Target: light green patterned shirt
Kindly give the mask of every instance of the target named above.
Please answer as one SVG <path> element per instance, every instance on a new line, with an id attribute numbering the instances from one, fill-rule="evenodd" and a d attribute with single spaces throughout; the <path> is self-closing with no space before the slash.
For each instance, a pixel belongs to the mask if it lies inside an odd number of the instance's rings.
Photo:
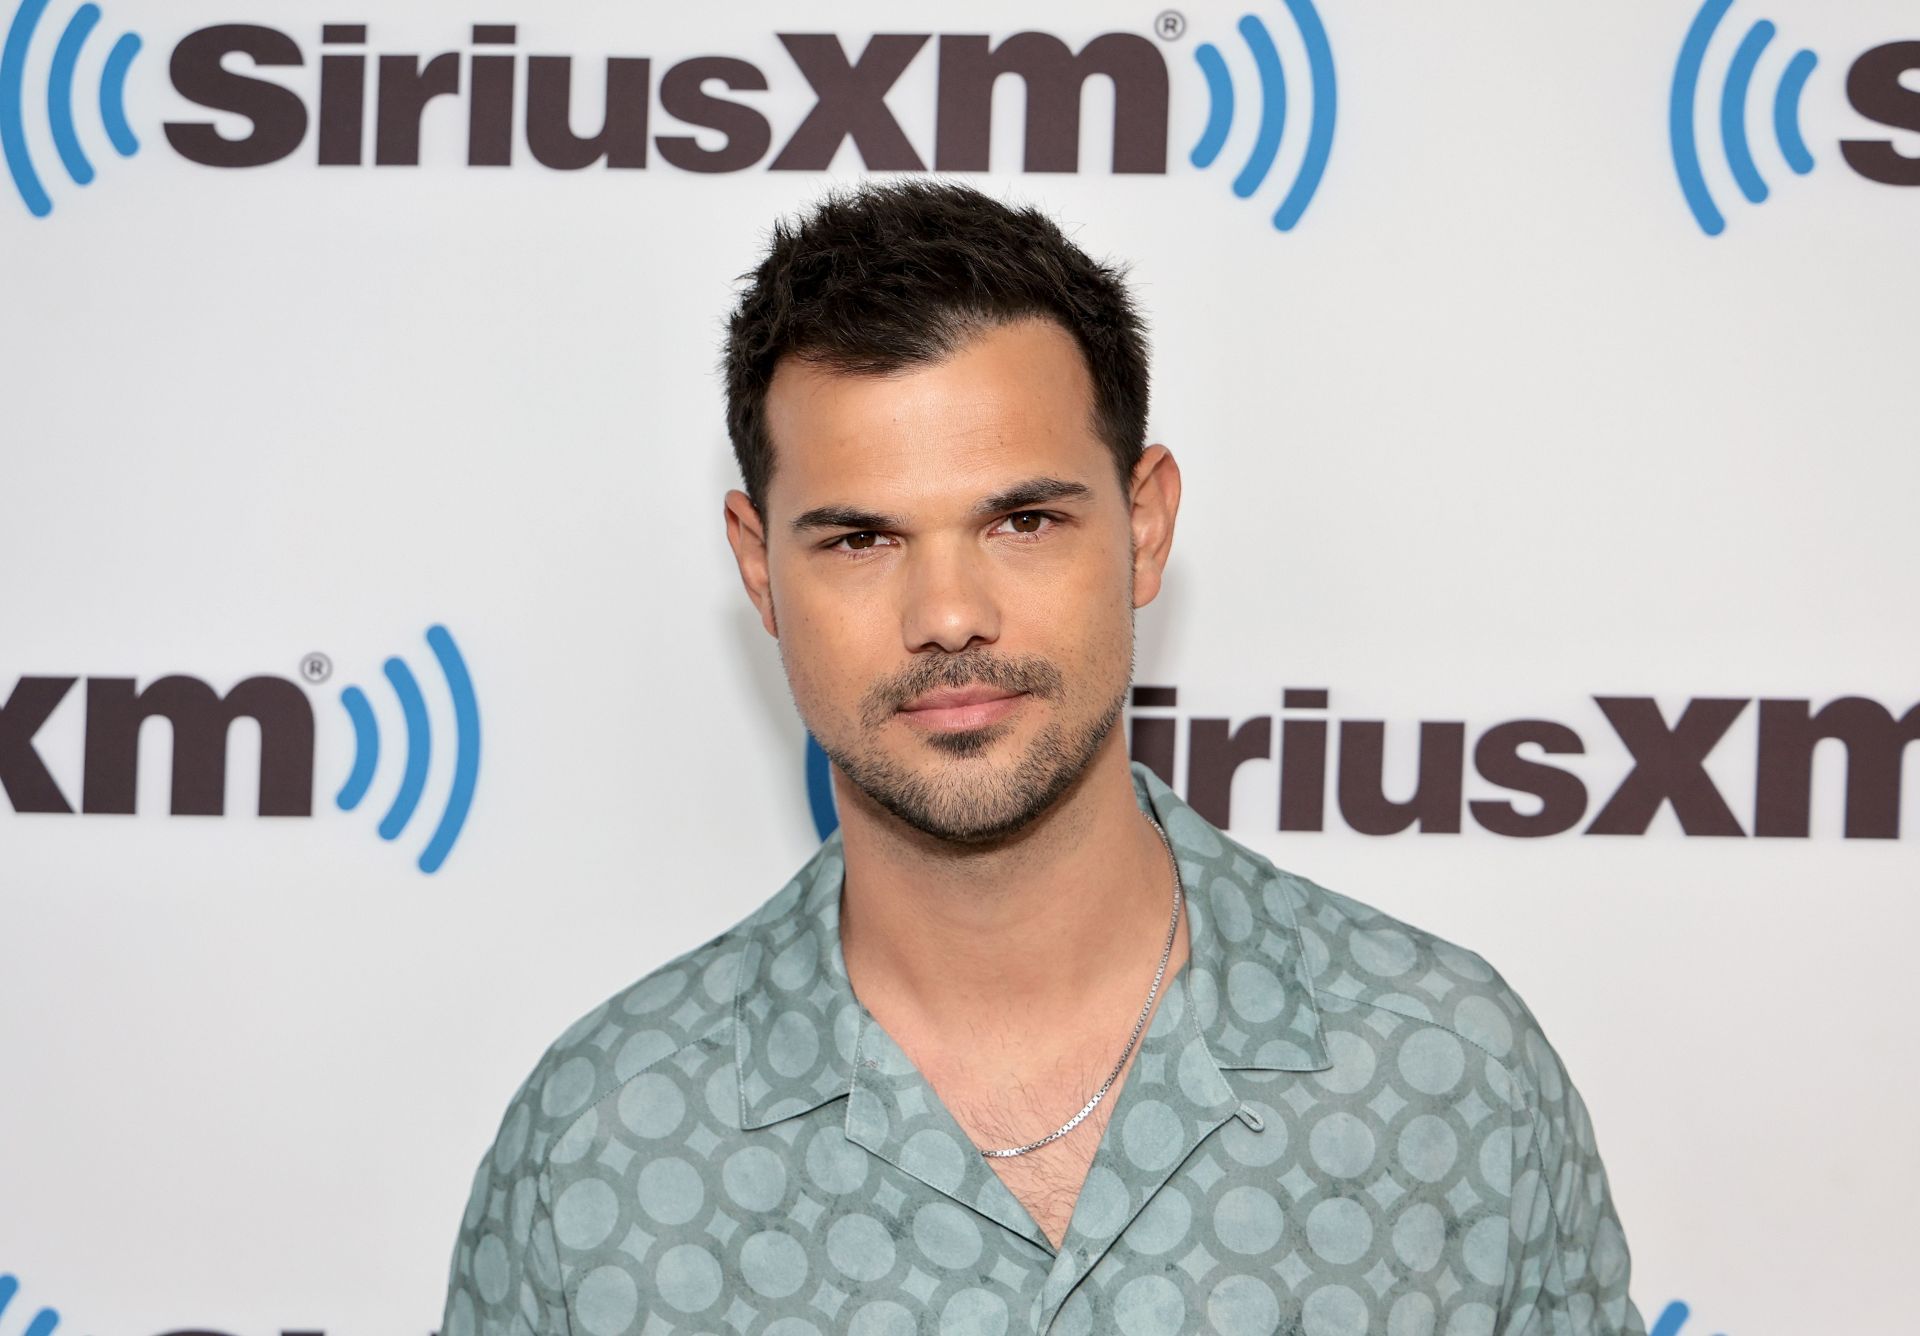
<path id="1" fill-rule="evenodd" d="M 1585 1107 L 1530 1012 L 1482 958 L 1275 867 L 1204 821 L 1143 766 L 1133 766 L 1136 795 L 1168 831 L 1188 894 L 1190 959 L 1169 984 L 1105 1128 L 1061 1245 L 1056 1249 L 980 1155 L 912 1063 L 852 995 L 837 935 L 843 863 L 837 834 L 764 906 L 726 934 L 663 966 L 579 1020 L 555 1042 L 517 1093 L 476 1176 L 453 1258 L 442 1336 L 665 1336 L 669 1333 L 889 1336 L 910 1333 L 1305 1333 L 1309 1336 L 1581 1336 L 1645 1331 L 1628 1294 L 1629 1257 Z"/>

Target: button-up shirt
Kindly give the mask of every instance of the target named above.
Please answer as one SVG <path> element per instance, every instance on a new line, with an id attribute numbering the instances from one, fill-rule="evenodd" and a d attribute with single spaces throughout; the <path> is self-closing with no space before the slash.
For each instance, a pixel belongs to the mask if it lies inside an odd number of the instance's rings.
<path id="1" fill-rule="evenodd" d="M 1001 1181 L 909 1058 L 853 995 L 838 938 L 843 846 L 836 832 L 778 894 L 735 928 L 658 969 L 577 1021 L 552 1046 L 514 1097 L 476 1177 L 453 1259 L 442 1336 L 894 1335 L 898 1333 L 1307 1333 L 1311 1336 L 1578 1336 L 1645 1331 L 1628 1294 L 1629 1258 L 1585 1106 L 1529 1010 L 1483 958 L 1276 867 L 1208 824 L 1143 766 L 1133 766 L 1135 796 L 1169 835 L 1186 895 L 1190 958 L 1171 980 L 1123 1083 L 1058 1248 Z"/>

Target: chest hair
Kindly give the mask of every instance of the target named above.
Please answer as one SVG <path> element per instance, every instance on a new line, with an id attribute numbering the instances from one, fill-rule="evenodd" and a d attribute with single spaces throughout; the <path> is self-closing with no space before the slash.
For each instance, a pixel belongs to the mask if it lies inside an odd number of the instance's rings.
<path id="1" fill-rule="evenodd" d="M 1124 1073 L 1097 1108 L 1070 1133 L 1044 1147 L 1017 1157 L 989 1158 L 985 1161 L 1017 1198 L 1056 1247 L 1060 1244 L 1123 1081 Z M 1021 1145 L 1057 1128 L 1095 1090 L 1104 1076 L 1079 1073 L 1074 1079 L 1041 1090 L 1020 1081 L 999 1089 L 971 1092 L 954 1107 L 955 1117 L 979 1146 L 993 1148 Z"/>

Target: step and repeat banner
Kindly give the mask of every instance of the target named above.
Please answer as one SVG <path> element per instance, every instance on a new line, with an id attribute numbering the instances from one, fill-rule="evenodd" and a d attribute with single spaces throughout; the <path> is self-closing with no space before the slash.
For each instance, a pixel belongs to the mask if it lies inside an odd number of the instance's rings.
<path id="1" fill-rule="evenodd" d="M 833 822 L 830 796 L 724 545 L 720 495 L 735 482 L 715 368 L 724 316 L 773 219 L 862 174 L 946 172 L 1055 215 L 1090 254 L 1128 261 L 1156 352 L 1152 436 L 1178 455 L 1188 488 L 1167 590 L 1142 616 L 1130 747 L 1210 818 L 1285 866 L 1489 956 L 1533 1007 L 1585 1094 L 1634 1259 L 1633 1296 L 1660 1336 L 1908 1332 L 1920 1089 L 1906 1026 L 1920 1000 L 1920 624 L 1915 621 L 1920 184 L 1920 10 L 1909 0 L 1663 0 L 1599 7 L 1554 0 L 1247 0 L 1246 4 L 730 3 L 0 0 L 0 1331 L 9 1336 L 428 1336 L 472 1172 L 520 1078 L 572 1018 L 770 896 Z"/>

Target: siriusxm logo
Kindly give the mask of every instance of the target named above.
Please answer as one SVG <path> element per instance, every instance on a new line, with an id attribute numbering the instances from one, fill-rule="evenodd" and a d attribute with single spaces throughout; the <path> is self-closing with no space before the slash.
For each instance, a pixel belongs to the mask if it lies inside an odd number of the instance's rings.
<path id="1" fill-rule="evenodd" d="M 1329 718 L 1332 693 L 1324 688 L 1285 688 L 1279 716 L 1179 718 L 1177 687 L 1135 686 L 1129 720 L 1129 754 L 1172 786 L 1184 752 L 1184 798 L 1204 819 L 1231 829 L 1235 778 L 1247 765 L 1276 767 L 1278 831 L 1324 833 L 1335 820 L 1359 835 L 1460 834 L 1468 818 L 1486 833 L 1513 838 L 1542 838 L 1575 832 L 1591 836 L 1646 836 L 1665 809 L 1689 837 L 1809 838 L 1812 832 L 1815 753 L 1824 742 L 1845 753 L 1844 839 L 1900 839 L 1904 760 L 1909 744 L 1920 743 L 1920 703 L 1896 717 L 1884 704 L 1859 696 L 1840 697 L 1817 708 L 1806 698 L 1757 701 L 1751 819 L 1744 825 L 1708 767 L 1710 758 L 1755 701 L 1745 698 L 1691 698 L 1671 715 L 1649 696 L 1594 696 L 1593 703 L 1630 764 L 1595 812 L 1586 779 L 1544 758 L 1586 755 L 1588 742 L 1576 728 L 1550 719 L 1516 719 L 1493 724 L 1472 735 L 1463 721 L 1423 721 L 1397 729 L 1414 737 L 1416 779 L 1410 794 L 1389 794 L 1387 721 Z M 822 839 L 837 827 L 827 756 L 809 736 L 805 768 L 811 813 Z M 1474 784 L 1502 795 L 1468 799 Z"/>
<path id="2" fill-rule="evenodd" d="M 0 154 L 22 199 L 33 216 L 51 213 L 52 203 L 30 154 L 26 138 L 24 78 L 29 48 L 47 5 L 47 0 L 20 0 L 0 52 Z M 75 184 L 86 186 L 96 173 L 77 133 L 74 110 L 75 77 L 86 42 L 102 16 L 98 6 L 87 2 L 75 11 L 58 37 L 47 82 L 45 104 L 48 126 L 64 169 Z M 98 77 L 98 107 L 107 138 L 114 150 L 124 157 L 138 152 L 139 141 L 127 121 L 124 106 L 124 90 L 129 67 L 142 46 L 139 36 L 126 32 L 112 44 Z"/>
<path id="3" fill-rule="evenodd" d="M 777 33 L 789 64 L 773 71 L 736 56 L 704 54 L 671 62 L 646 55 L 522 54 L 517 24 L 472 23 L 460 48 L 431 53 L 380 50 L 374 24 L 320 23 L 302 32 L 237 21 L 203 27 L 174 42 L 166 66 L 174 92 L 217 118 L 182 117 L 162 122 L 163 139 L 177 155 L 200 166 L 242 170 L 306 156 L 316 167 L 420 167 L 424 124 L 458 118 L 465 166 L 500 168 L 532 163 L 552 171 L 669 168 L 684 172 L 825 171 L 849 141 L 867 170 L 981 172 L 993 165 L 994 91 L 1008 78 L 1024 87 L 1020 168 L 1029 173 L 1079 172 L 1085 86 L 1097 76 L 1113 89 L 1111 172 L 1167 174 L 1171 75 L 1164 49 L 1186 33 L 1186 19 L 1168 10 L 1155 25 L 1155 36 L 1108 31 L 1074 43 L 1048 32 L 1024 31 L 997 40 L 984 34 L 885 33 L 851 40 L 832 33 Z M 1312 92 L 1303 159 L 1272 217 L 1277 230 L 1292 230 L 1320 187 L 1332 150 L 1337 99 L 1332 48 L 1313 0 L 1283 0 L 1307 56 L 1302 88 Z M 1289 120 L 1289 83 L 1271 32 L 1256 14 L 1238 22 L 1259 101 L 1257 134 L 1231 182 L 1236 197 L 1251 198 L 1274 170 Z M 15 183 L 31 214 L 44 217 L 53 207 L 30 159 L 23 130 L 21 74 L 48 0 L 19 0 L 9 37 L 0 117 Z M 1235 121 L 1235 80 L 1222 49 L 1208 41 L 1197 46 L 1187 87 L 1208 99 L 1207 125 L 1188 160 L 1204 169 L 1220 160 Z M 75 16 L 57 51 L 47 113 L 75 182 L 92 179 L 70 114 L 75 54 L 99 13 L 90 3 Z M 115 148 L 129 154 L 139 147 L 121 104 L 127 66 L 141 39 L 127 35 L 101 75 L 101 115 Z M 935 64 L 932 102 L 899 116 L 887 100 L 909 66 L 925 57 Z M 777 126 L 752 95 L 777 88 L 804 88 L 812 103 L 793 127 Z M 576 59 L 604 63 L 599 107 L 573 106 Z"/>
<path id="4" fill-rule="evenodd" d="M 1669 138 L 1673 162 L 1686 203 L 1702 232 L 1715 237 L 1725 230 L 1726 220 L 1710 189 L 1702 163 L 1698 130 L 1705 90 L 1709 122 L 1716 128 L 1728 169 L 1741 195 L 1755 205 L 1768 199 L 1771 189 L 1756 159 L 1749 126 L 1756 78 L 1777 30 L 1772 22 L 1759 18 L 1746 29 L 1725 66 L 1716 100 L 1703 85 L 1708 51 L 1735 0 L 1704 0 L 1684 39 L 1675 66 L 1669 101 Z M 1920 40 L 1882 44 L 1858 57 L 1848 72 L 1845 89 L 1850 105 L 1865 118 L 1895 129 L 1920 130 L 1920 92 L 1902 85 L 1903 74 L 1920 71 Z M 1795 175 L 1813 172 L 1816 162 L 1801 127 L 1801 98 L 1819 60 L 1815 52 L 1802 48 L 1786 59 L 1760 109 L 1785 165 Z M 1901 154 L 1891 140 L 1844 140 L 1840 145 L 1843 159 L 1857 174 L 1883 185 L 1920 186 L 1920 159 Z"/>
<path id="5" fill-rule="evenodd" d="M 56 1309 L 42 1306 L 27 1324 L 21 1336 L 50 1336 L 59 1322 L 59 1315 Z M 19 1288 L 19 1281 L 11 1274 L 0 1274 L 0 1317 L 4 1317 L 7 1309 Z"/>
<path id="6" fill-rule="evenodd" d="M 87 815 L 135 814 L 141 726 L 148 717 L 163 717 L 170 725 L 172 749 L 170 812 L 174 816 L 224 815 L 230 728 L 239 717 L 251 718 L 260 732 L 258 815 L 309 818 L 313 812 L 315 717 L 306 692 L 290 679 L 266 675 L 246 678 L 223 695 L 201 679 L 172 673 L 139 690 L 133 677 L 87 678 L 80 811 Z M 72 676 L 21 676 L 0 710 L 0 785 L 17 814 L 71 814 L 75 810 L 35 747 L 35 738 L 78 679 Z M 445 807 L 416 862 L 425 874 L 439 870 L 458 838 L 470 811 L 481 757 L 478 704 L 464 659 L 447 628 L 434 625 L 425 636 L 445 679 L 454 719 L 452 781 Z M 397 790 L 377 828 L 382 839 L 393 841 L 405 831 L 423 799 L 432 751 L 428 710 L 418 680 L 403 659 L 388 657 L 383 668 L 404 720 L 405 750 Z M 346 686 L 339 699 L 355 735 L 353 767 L 335 800 L 341 811 L 353 811 L 368 796 L 381 759 L 380 733 L 370 701 L 359 686 Z M 316 685 L 331 677 L 331 661 L 315 653 L 301 663 L 302 678 Z"/>

